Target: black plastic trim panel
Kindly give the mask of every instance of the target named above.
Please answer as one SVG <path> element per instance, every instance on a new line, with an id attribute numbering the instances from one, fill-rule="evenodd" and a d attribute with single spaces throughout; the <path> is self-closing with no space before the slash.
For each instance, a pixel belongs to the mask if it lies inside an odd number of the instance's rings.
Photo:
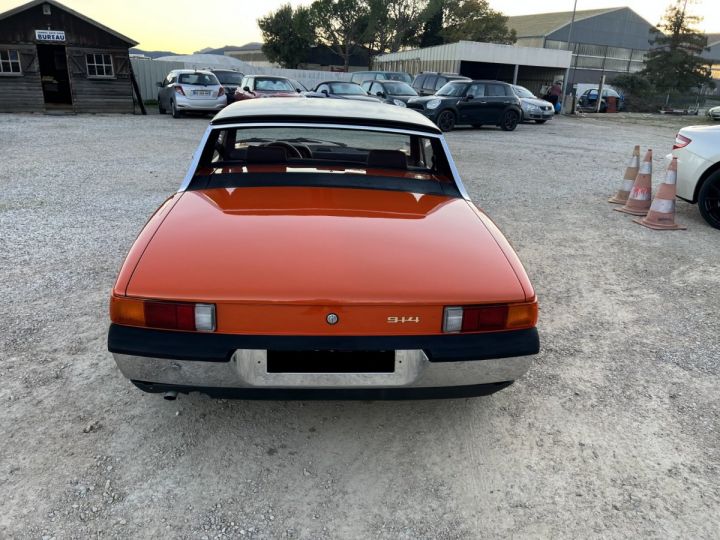
<path id="1" fill-rule="evenodd" d="M 140 389 L 149 393 L 156 393 L 175 392 L 188 394 L 194 392 L 205 394 L 213 398 L 257 400 L 406 400 L 462 398 L 482 396 L 492 394 L 505 388 L 514 382 L 510 381 L 473 385 L 446 387 L 371 388 L 365 389 L 287 389 L 265 388 L 234 388 L 200 387 L 153 383 L 133 380 L 132 383 Z"/>
<path id="2" fill-rule="evenodd" d="M 408 350 L 423 349 L 431 362 L 444 362 L 489 359 L 531 355 L 539 353 L 539 336 L 536 328 L 501 332 L 420 336 L 262 336 L 166 331 L 111 324 L 108 335 L 108 348 L 110 352 L 134 356 L 215 362 L 228 362 L 236 349 L 248 349 L 297 351 L 304 350 L 377 351 L 386 350 Z"/>

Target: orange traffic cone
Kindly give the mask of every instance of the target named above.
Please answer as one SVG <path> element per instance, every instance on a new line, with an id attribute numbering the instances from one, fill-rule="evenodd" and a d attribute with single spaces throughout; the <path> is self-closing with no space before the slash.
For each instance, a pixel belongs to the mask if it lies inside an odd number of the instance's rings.
<path id="1" fill-rule="evenodd" d="M 661 184 L 655 197 L 645 218 L 637 218 L 632 220 L 649 228 L 659 230 L 671 230 L 686 229 L 686 227 L 675 223 L 675 205 L 676 191 L 677 169 L 677 158 L 673 157 L 671 162 L 667 169 L 664 183 Z"/>
<path id="2" fill-rule="evenodd" d="M 631 190 L 638 173 L 639 167 L 639 159 L 640 147 L 639 145 L 635 145 L 632 156 L 627 167 L 622 184 L 615 196 L 612 197 L 607 201 L 613 204 L 620 204 L 624 205 L 628 199 Z"/>
<path id="3" fill-rule="evenodd" d="M 614 210 L 638 216 L 646 216 L 651 204 L 652 184 L 652 150 L 648 149 L 640 168 L 626 203 L 622 208 L 615 208 Z"/>

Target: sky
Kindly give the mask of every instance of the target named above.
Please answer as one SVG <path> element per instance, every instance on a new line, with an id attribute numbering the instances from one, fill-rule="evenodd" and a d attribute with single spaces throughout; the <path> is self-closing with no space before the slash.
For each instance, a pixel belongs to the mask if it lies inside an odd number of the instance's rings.
<path id="1" fill-rule="evenodd" d="M 289 0 L 64 0 L 59 0 L 65 5 L 139 42 L 139 48 L 146 50 L 169 50 L 178 53 L 190 53 L 206 47 L 238 46 L 253 41 L 261 41 L 261 34 L 255 22 L 258 18 L 276 9 Z M 657 24 L 670 0 L 577 0 L 577 10 L 624 6 L 629 6 L 651 23 Z M 530 7 L 528 0 L 490 0 L 491 7 L 508 15 L 518 15 L 556 11 L 572 11 L 574 0 L 558 0 L 554 2 L 534 2 Z M 705 18 L 700 26 L 701 30 L 720 33 L 720 0 L 690 0 L 692 12 Z M 27 0 L 0 0 L 0 12 L 22 5 Z M 290 0 L 292 5 L 309 4 L 312 0 Z"/>

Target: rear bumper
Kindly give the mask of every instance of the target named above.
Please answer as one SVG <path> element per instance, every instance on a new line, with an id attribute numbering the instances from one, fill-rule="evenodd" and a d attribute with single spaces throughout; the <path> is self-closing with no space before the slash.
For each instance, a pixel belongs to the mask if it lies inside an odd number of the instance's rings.
<path id="1" fill-rule="evenodd" d="M 224 95 L 217 98 L 200 99 L 198 98 L 190 98 L 183 96 L 176 96 L 176 105 L 178 110 L 191 111 L 215 111 L 220 110 L 226 106 L 228 102 L 226 96 Z"/>
<path id="2" fill-rule="evenodd" d="M 122 373 L 142 389 L 153 392 L 176 391 L 199 391 L 213 395 L 236 394 L 240 397 L 290 396 L 305 397 L 329 396 L 328 391 L 340 391 L 338 397 L 368 396 L 372 399 L 390 398 L 392 393 L 401 398 L 446 397 L 431 389 L 448 389 L 450 395 L 479 395 L 499 389 L 497 383 L 508 383 L 523 375 L 531 365 L 531 356 L 539 351 L 539 337 L 536 329 L 480 334 L 433 336 L 369 336 L 365 337 L 329 336 L 251 336 L 171 332 L 111 325 L 107 344 Z M 342 350 L 368 351 L 395 350 L 395 367 L 392 373 L 269 373 L 267 366 L 268 349 L 291 351 Z"/>

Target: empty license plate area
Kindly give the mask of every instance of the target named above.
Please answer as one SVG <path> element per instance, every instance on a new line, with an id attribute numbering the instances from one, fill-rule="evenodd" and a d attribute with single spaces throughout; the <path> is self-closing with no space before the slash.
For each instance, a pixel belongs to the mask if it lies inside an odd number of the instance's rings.
<path id="1" fill-rule="evenodd" d="M 267 350 L 267 373 L 395 373 L 395 351 L 287 351 Z"/>

